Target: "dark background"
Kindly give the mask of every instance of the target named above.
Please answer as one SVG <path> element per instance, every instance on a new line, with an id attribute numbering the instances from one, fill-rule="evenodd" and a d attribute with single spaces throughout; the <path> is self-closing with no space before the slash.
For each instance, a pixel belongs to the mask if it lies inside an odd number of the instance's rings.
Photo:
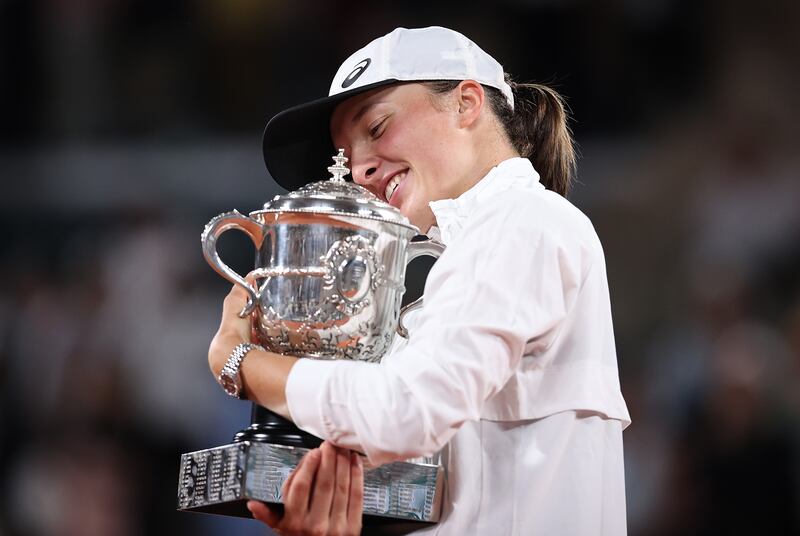
<path id="1" fill-rule="evenodd" d="M 324 95 L 340 62 L 356 49 L 397 26 L 445 25 L 463 32 L 500 61 L 520 81 L 551 82 L 567 97 L 575 118 L 572 126 L 583 155 L 571 200 L 592 218 L 606 250 L 623 390 L 634 422 L 625 433 L 629 533 L 633 535 L 702 534 L 800 534 L 800 239 L 798 124 L 800 2 L 655 0 L 443 2 L 406 2 L 250 0 L 147 1 L 119 0 L 0 1 L 0 230 L 0 535 L 263 534 L 266 529 L 254 522 L 174 512 L 179 453 L 226 443 L 248 420 L 248 406 L 226 398 L 207 371 L 206 354 L 228 286 L 203 261 L 198 237 L 212 216 L 234 208 L 250 212 L 278 191 L 260 161 L 260 134 L 269 116 L 287 106 Z M 245 236 L 225 236 L 222 255 L 242 271 L 253 261 Z"/>

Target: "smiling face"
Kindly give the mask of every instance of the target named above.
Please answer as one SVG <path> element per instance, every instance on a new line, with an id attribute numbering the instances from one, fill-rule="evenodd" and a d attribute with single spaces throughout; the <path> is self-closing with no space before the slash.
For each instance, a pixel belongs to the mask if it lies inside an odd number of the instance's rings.
<path id="1" fill-rule="evenodd" d="M 433 96 L 426 86 L 417 83 L 395 85 L 358 95 L 340 104 L 335 110 L 331 120 L 331 132 L 335 147 L 344 149 L 349 158 L 354 181 L 397 208 L 424 233 L 436 222 L 428 203 L 431 201 L 456 197 L 474 184 L 482 175 L 475 178 L 474 156 L 469 126 L 455 97 L 446 96 L 440 100 Z"/>

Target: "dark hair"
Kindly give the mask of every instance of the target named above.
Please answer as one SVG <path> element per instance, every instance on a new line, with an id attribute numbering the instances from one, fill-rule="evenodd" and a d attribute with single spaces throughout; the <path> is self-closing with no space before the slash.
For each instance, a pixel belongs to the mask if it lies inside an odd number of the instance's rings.
<path id="1" fill-rule="evenodd" d="M 539 174 L 544 186 L 564 196 L 568 194 L 576 167 L 576 153 L 570 129 L 567 123 L 569 118 L 568 111 L 563 98 L 553 89 L 541 84 L 513 82 L 507 72 L 504 77 L 511 87 L 514 98 L 514 111 L 503 94 L 496 88 L 483 86 L 492 111 L 500 121 L 512 145 L 520 155 L 529 159 Z M 435 94 L 448 93 L 457 87 L 460 81 L 432 81 L 425 84 Z"/>

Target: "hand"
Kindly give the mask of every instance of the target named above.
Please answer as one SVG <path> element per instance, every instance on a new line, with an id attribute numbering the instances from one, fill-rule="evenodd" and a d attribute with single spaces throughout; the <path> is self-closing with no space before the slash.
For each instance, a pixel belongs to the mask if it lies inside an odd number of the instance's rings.
<path id="1" fill-rule="evenodd" d="M 326 442 L 322 446 L 307 453 L 283 485 L 282 492 L 284 506 L 283 513 L 259 501 L 248 501 L 247 506 L 254 518 L 265 523 L 282 536 L 300 536 L 309 535 L 342 536 L 359 535 L 361 531 L 363 499 L 363 465 L 358 455 L 345 449 L 339 449 Z"/>
<path id="2" fill-rule="evenodd" d="M 209 365 L 214 376 L 216 378 L 233 350 L 238 344 L 253 341 L 253 322 L 250 316 L 242 318 L 238 315 L 244 308 L 247 302 L 247 292 L 239 285 L 235 283 L 223 303 L 223 309 L 220 327 L 211 342 L 208 355 Z M 249 274 L 245 279 L 251 286 L 255 286 L 255 278 Z"/>

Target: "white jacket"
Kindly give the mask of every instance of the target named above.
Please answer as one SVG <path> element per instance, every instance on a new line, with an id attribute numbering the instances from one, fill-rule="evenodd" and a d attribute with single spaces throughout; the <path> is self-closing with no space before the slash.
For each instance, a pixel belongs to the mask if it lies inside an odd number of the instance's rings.
<path id="1" fill-rule="evenodd" d="M 362 450 L 374 464 L 428 455 L 442 449 L 449 479 L 441 523 L 424 531 L 437 534 L 625 534 L 625 513 L 621 431 L 631 421 L 620 391 L 604 255 L 590 220 L 564 198 L 544 188 L 528 159 L 514 158 L 502 162 L 460 198 L 430 203 L 446 250 L 429 273 L 425 288 L 425 307 L 409 322 L 410 340 L 398 340 L 381 365 L 354 362 L 301 360 L 291 370 L 286 390 L 289 411 L 298 427 L 342 446 Z"/>

